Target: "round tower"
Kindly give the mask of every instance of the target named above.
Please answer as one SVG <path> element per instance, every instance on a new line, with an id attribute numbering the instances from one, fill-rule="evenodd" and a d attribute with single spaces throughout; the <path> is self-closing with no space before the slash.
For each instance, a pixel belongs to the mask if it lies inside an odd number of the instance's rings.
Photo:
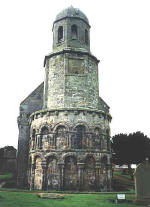
<path id="1" fill-rule="evenodd" d="M 45 74 L 43 100 L 43 110 L 37 111 L 31 115 L 30 145 L 29 184 L 31 189 L 61 189 L 72 190 L 95 191 L 109 191 L 111 186 L 111 165 L 110 160 L 111 156 L 110 141 L 110 130 L 109 125 L 111 118 L 107 104 L 99 97 L 98 66 L 98 59 L 90 53 L 90 27 L 88 19 L 83 12 L 73 7 L 69 7 L 61 12 L 57 15 L 53 25 L 53 51 L 49 55 L 45 56 Z"/>

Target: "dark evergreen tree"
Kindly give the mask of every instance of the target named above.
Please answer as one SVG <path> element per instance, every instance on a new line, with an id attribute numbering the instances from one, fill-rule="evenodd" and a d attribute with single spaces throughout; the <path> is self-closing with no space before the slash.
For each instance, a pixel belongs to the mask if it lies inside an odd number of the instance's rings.
<path id="1" fill-rule="evenodd" d="M 114 164 L 123 165 L 125 164 L 128 165 L 129 171 L 131 174 L 132 176 L 131 169 L 131 164 L 138 164 L 142 162 L 147 159 L 148 157 L 150 161 L 150 139 L 145 135 L 141 132 L 139 131 L 137 132 L 128 134 L 130 135 L 124 134 L 118 134 L 112 137 L 112 143 L 113 157 L 112 159 Z"/>

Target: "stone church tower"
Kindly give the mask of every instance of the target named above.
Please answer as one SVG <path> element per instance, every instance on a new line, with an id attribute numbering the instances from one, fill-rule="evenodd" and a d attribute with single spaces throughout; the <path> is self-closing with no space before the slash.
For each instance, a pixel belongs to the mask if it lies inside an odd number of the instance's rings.
<path id="1" fill-rule="evenodd" d="M 49 55 L 45 56 L 44 66 L 45 66 L 45 81 L 23 101 L 20 106 L 20 115 L 18 118 L 19 133 L 18 150 L 18 186 L 22 187 L 27 186 L 31 189 L 43 189 L 48 190 L 55 189 L 89 191 L 109 191 L 111 188 L 111 165 L 110 160 L 111 156 L 110 141 L 110 130 L 109 125 L 111 118 L 108 105 L 99 96 L 98 65 L 99 62 L 96 57 L 91 54 L 90 49 L 90 26 L 87 17 L 78 9 L 70 7 L 61 12 L 57 15 L 53 25 L 53 51 Z"/>

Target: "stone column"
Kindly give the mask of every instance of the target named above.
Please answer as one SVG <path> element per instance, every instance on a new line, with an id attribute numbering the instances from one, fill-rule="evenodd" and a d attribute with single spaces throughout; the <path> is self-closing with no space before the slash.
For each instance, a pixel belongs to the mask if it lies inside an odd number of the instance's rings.
<path id="1" fill-rule="evenodd" d="M 33 164 L 31 164 L 31 172 L 30 185 L 30 190 L 34 189 L 34 184 L 35 170 L 35 165 Z"/>
<path id="2" fill-rule="evenodd" d="M 69 132 L 68 135 L 68 146 L 70 150 L 72 146 L 72 132 Z"/>
<path id="3" fill-rule="evenodd" d="M 84 163 L 77 163 L 78 171 L 78 189 L 79 191 L 83 189 L 83 185 L 84 171 L 83 173 L 84 167 Z"/>
<path id="4" fill-rule="evenodd" d="M 99 162 L 96 162 L 95 169 L 96 177 L 95 175 L 96 179 L 96 184 L 95 182 L 96 186 L 95 184 L 95 190 L 99 192 L 100 190 L 100 184 L 99 186 L 100 182 L 99 179 L 100 181 L 100 167 L 101 167 Z"/>
<path id="5" fill-rule="evenodd" d="M 47 164 L 46 166 L 46 161 L 43 161 L 41 165 L 42 167 L 42 172 L 43 170 L 42 175 L 42 190 L 46 190 L 47 186 L 46 179 L 47 178 L 46 174 L 46 170 Z"/>
<path id="6" fill-rule="evenodd" d="M 60 190 L 63 190 L 64 188 L 64 163 L 59 163 L 58 166 L 59 166 L 60 174 Z"/>
<path id="7" fill-rule="evenodd" d="M 35 149 L 35 138 L 33 139 L 32 137 L 32 148 L 29 148 L 33 150 Z"/>
<path id="8" fill-rule="evenodd" d="M 39 147 L 40 135 L 37 135 L 37 138 L 36 149 L 39 149 Z"/>
<path id="9" fill-rule="evenodd" d="M 107 166 L 107 181 L 108 191 L 111 191 L 111 186 L 112 172 L 112 166 L 110 162 L 110 156 L 108 156 L 108 157 L 107 161 L 108 159 Z"/>

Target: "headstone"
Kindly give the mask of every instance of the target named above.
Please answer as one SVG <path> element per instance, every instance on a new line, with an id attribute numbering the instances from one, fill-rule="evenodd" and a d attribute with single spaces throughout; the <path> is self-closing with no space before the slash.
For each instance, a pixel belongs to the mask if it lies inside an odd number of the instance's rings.
<path id="1" fill-rule="evenodd" d="M 135 182 L 135 188 L 136 198 L 135 203 L 140 204 L 145 204 L 143 205 L 147 204 L 146 205 L 150 204 L 150 164 L 147 160 L 146 162 L 139 164 L 136 169 L 134 174 Z"/>

